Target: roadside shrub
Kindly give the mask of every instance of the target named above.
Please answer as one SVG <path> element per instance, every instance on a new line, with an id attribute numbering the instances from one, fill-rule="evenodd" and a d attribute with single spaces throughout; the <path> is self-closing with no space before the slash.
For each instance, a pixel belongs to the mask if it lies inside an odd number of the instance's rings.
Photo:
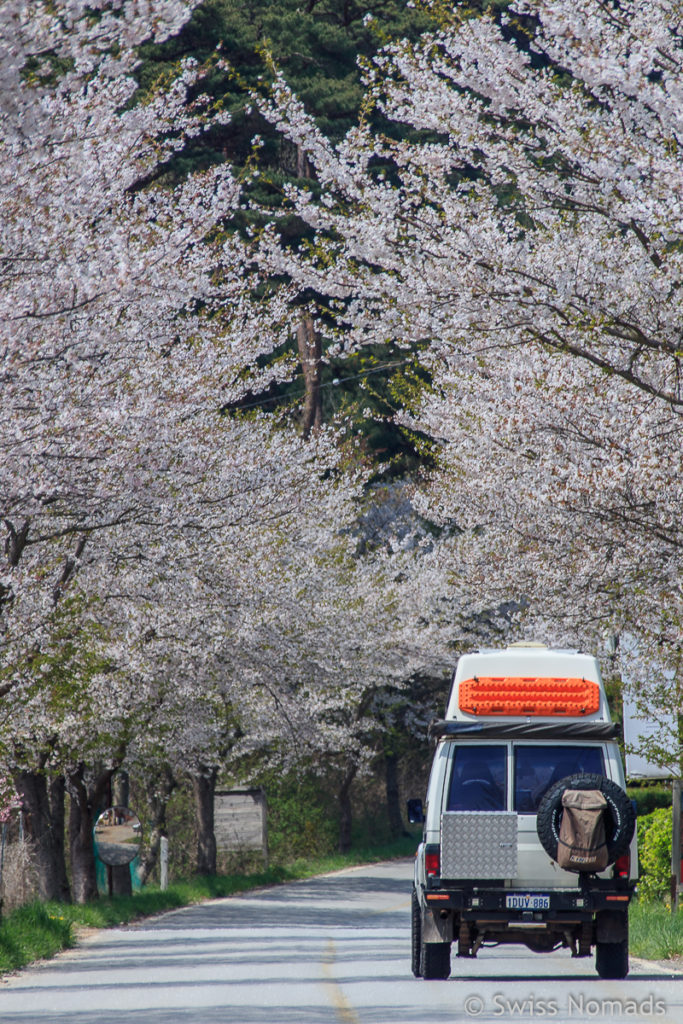
<path id="1" fill-rule="evenodd" d="M 268 806 L 268 832 L 271 863 L 282 864 L 300 858 L 315 858 L 328 855 L 335 850 L 338 830 L 336 805 L 334 799 L 326 793 L 320 779 L 311 774 L 293 772 L 281 775 L 272 772 L 258 777 L 257 782 L 265 789 Z"/>
<path id="2" fill-rule="evenodd" d="M 650 814 L 638 819 L 638 845 L 640 869 L 640 879 L 638 887 L 640 899 L 646 902 L 660 900 L 669 894 L 670 888 L 672 833 L 672 816 L 669 808 L 660 808 Z"/>
<path id="3" fill-rule="evenodd" d="M 6 844 L 3 853 L 3 860 L 2 881 L 0 887 L 0 897 L 2 910 L 5 915 L 37 898 L 37 878 L 33 862 L 31 841 L 25 837 Z"/>
<path id="4" fill-rule="evenodd" d="M 631 786 L 627 787 L 628 796 L 636 803 L 636 812 L 639 817 L 648 815 L 658 808 L 672 807 L 672 791 L 667 785 L 653 785 Z"/>

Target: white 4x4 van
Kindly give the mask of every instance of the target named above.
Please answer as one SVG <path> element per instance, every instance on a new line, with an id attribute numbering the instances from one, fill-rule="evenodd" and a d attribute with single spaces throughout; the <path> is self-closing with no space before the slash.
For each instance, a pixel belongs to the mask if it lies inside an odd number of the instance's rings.
<path id="1" fill-rule="evenodd" d="M 596 658 L 573 651 L 552 650 L 539 645 L 514 645 L 504 650 L 485 650 L 464 656 L 458 661 L 445 719 L 431 723 L 430 734 L 437 742 L 424 811 L 420 800 L 409 801 L 409 820 L 424 823 L 423 839 L 417 851 L 412 902 L 412 967 L 414 976 L 433 979 L 449 977 L 452 942 L 459 957 L 473 957 L 485 944 L 520 943 L 539 954 L 567 946 L 575 957 L 586 957 L 595 948 L 597 973 L 604 978 L 623 978 L 628 972 L 628 906 L 634 890 L 637 859 L 634 834 L 635 813 L 625 791 L 621 758 Z M 602 835 L 600 869 L 579 864 L 568 871 L 558 865 L 558 849 L 568 844 L 561 823 L 577 793 L 579 806 L 596 806 Z"/>

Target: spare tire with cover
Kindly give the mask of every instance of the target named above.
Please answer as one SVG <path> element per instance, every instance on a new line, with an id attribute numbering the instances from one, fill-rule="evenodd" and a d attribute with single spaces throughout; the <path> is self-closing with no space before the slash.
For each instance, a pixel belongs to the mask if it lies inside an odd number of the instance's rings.
<path id="1" fill-rule="evenodd" d="M 557 861 L 558 847 L 563 810 L 562 801 L 563 794 L 568 790 L 600 790 L 608 804 L 605 813 L 605 827 L 607 851 L 607 866 L 613 863 L 618 857 L 627 852 L 635 829 L 635 813 L 629 797 L 619 785 L 602 775 L 590 773 L 580 773 L 565 777 L 554 784 L 543 796 L 537 812 L 537 832 L 543 848 L 553 860 Z"/>

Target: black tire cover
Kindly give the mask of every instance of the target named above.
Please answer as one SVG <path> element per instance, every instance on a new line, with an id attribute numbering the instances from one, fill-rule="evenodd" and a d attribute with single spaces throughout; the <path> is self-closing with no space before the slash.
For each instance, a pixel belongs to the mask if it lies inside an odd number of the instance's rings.
<path id="1" fill-rule="evenodd" d="M 590 773 L 580 773 L 565 777 L 553 784 L 543 796 L 537 812 L 537 831 L 539 839 L 544 849 L 553 860 L 557 860 L 557 853 L 562 812 L 562 795 L 567 790 L 601 790 L 608 804 L 605 818 L 608 864 L 612 864 L 618 857 L 627 852 L 635 829 L 635 812 L 627 793 L 619 786 L 611 780 L 602 775 Z"/>

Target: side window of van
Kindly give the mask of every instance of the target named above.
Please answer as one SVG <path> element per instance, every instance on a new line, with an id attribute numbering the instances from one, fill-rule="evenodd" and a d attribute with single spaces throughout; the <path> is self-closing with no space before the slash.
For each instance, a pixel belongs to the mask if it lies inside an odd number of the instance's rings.
<path id="1" fill-rule="evenodd" d="M 455 747 L 447 807 L 448 811 L 462 811 L 477 810 L 486 811 L 507 809 L 507 746 L 490 745 L 478 746 L 462 746 Z"/>
<path id="2" fill-rule="evenodd" d="M 514 745 L 514 809 L 520 813 L 535 813 L 545 792 L 555 783 L 566 776 L 578 773 L 591 773 L 605 775 L 602 748 L 585 746 L 570 746 Z"/>

